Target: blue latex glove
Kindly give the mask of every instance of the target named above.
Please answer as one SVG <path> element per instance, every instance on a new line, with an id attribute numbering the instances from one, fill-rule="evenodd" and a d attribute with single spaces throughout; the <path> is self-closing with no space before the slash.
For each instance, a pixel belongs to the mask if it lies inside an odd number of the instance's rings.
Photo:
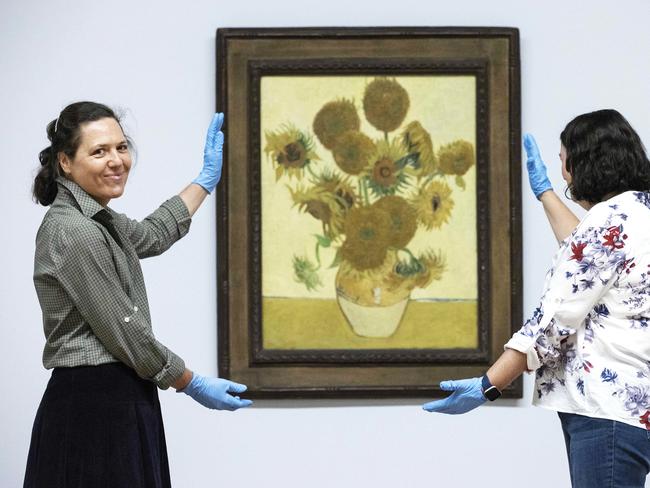
<path id="1" fill-rule="evenodd" d="M 524 134 L 524 147 L 527 154 L 527 167 L 530 185 L 534 194 L 538 198 L 546 191 L 552 190 L 552 186 L 547 174 L 547 168 L 541 158 L 538 147 L 534 138 L 531 134 Z"/>
<path id="2" fill-rule="evenodd" d="M 430 402 L 423 405 L 422 407 L 425 411 L 452 414 L 462 414 L 474 409 L 486 402 L 486 399 L 482 391 L 482 382 L 481 378 L 472 378 L 453 381 L 444 381 L 440 383 L 440 388 L 445 391 L 453 391 L 451 395 L 443 399 Z"/>
<path id="3" fill-rule="evenodd" d="M 213 117 L 207 133 L 204 151 L 204 160 L 203 167 L 198 177 L 191 182 L 202 186 L 209 194 L 213 191 L 220 179 L 221 175 L 223 160 L 223 154 L 222 152 L 224 140 L 224 133 L 220 130 L 223 123 L 224 117 L 224 113 L 216 113 Z"/>
<path id="4" fill-rule="evenodd" d="M 207 378 L 197 374 L 193 373 L 192 379 L 186 387 L 180 391 L 188 395 L 203 406 L 212 409 L 233 411 L 241 408 L 250 406 L 253 402 L 251 400 L 241 399 L 237 396 L 230 395 L 230 393 L 239 394 L 243 393 L 248 388 L 244 385 L 220 378 Z"/>

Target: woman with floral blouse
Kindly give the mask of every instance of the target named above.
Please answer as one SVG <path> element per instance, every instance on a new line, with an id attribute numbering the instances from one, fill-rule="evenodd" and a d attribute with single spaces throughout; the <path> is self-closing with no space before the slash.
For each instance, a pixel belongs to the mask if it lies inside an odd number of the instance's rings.
<path id="1" fill-rule="evenodd" d="M 553 191 L 534 139 L 529 134 L 524 137 L 530 183 L 535 195 L 542 203 L 560 245 L 546 278 L 543 295 L 532 316 L 505 346 L 504 353 L 482 378 L 442 382 L 441 389 L 453 392 L 448 398 L 424 404 L 425 411 L 453 414 L 463 413 L 499 396 L 500 391 L 523 372 L 534 371 L 536 378 L 534 404 L 559 412 L 566 443 L 573 488 L 626 487 L 643 487 L 650 468 L 650 252 L 650 163 L 640 138 L 624 117 L 615 110 L 601 110 L 578 116 L 568 124 L 560 136 L 562 172 L 572 199 L 588 211 L 581 221 L 569 210 Z"/>

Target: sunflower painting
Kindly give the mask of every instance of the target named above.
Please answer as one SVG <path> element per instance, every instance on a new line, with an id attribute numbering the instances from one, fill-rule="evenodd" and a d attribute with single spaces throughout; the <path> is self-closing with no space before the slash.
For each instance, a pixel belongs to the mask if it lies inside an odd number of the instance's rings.
<path id="1" fill-rule="evenodd" d="M 401 76 L 264 76 L 261 81 L 262 293 L 264 348 L 289 350 L 340 349 L 427 349 L 476 348 L 478 343 L 477 241 L 476 220 L 476 79 L 470 75 Z"/>

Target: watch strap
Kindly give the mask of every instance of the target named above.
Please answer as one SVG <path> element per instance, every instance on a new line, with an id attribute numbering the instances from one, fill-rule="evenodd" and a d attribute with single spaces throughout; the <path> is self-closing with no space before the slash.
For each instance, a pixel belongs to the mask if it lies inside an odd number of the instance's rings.
<path id="1" fill-rule="evenodd" d="M 488 401 L 494 401 L 500 397 L 502 393 L 498 388 L 492 385 L 486 373 L 481 380 L 482 384 L 482 388 L 483 394 Z"/>

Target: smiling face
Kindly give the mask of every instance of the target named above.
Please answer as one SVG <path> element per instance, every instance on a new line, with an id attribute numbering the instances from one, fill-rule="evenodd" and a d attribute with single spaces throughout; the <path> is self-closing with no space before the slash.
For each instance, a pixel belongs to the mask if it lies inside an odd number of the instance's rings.
<path id="1" fill-rule="evenodd" d="M 132 162 L 126 138 L 118 122 L 112 118 L 103 118 L 98 120 L 84 123 L 80 127 L 80 142 L 74 158 L 70 159 L 64 152 L 59 154 L 60 165 L 67 178 L 75 182 L 102 206 L 106 206 L 111 199 L 119 197 L 123 194 Z"/>

